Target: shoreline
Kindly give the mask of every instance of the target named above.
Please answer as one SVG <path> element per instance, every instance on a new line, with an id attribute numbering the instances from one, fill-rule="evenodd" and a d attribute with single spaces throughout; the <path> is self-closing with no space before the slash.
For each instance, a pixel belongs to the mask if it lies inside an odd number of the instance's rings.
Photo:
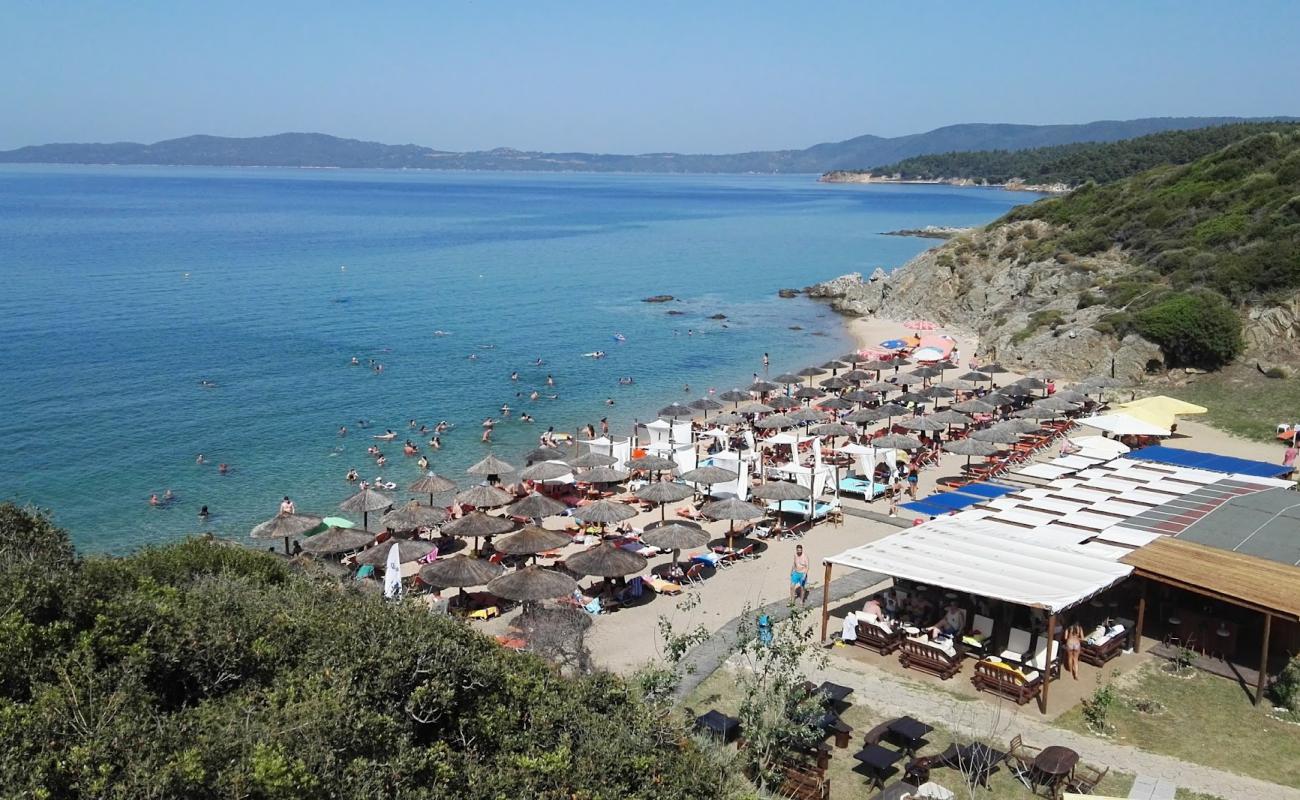
<path id="1" fill-rule="evenodd" d="M 1064 184 L 1030 184 L 1015 180 L 1002 183 L 987 183 L 964 178 L 938 178 L 932 179 L 891 177 L 877 176 L 868 172 L 838 171 L 825 172 L 818 178 L 818 182 L 834 184 L 886 184 L 909 185 L 941 185 L 962 188 L 984 188 L 1042 194 L 1066 194 L 1077 188 Z"/>

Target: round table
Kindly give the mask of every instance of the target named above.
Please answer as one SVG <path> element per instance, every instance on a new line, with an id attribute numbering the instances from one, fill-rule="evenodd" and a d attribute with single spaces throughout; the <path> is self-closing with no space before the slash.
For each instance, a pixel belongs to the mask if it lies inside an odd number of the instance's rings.
<path id="1" fill-rule="evenodd" d="M 1052 787 L 1054 796 L 1059 796 L 1061 786 L 1070 775 L 1079 759 L 1079 754 L 1071 749 L 1060 746 L 1050 746 L 1043 749 L 1034 759 L 1034 767 L 1036 771 L 1046 778 L 1046 783 Z"/>

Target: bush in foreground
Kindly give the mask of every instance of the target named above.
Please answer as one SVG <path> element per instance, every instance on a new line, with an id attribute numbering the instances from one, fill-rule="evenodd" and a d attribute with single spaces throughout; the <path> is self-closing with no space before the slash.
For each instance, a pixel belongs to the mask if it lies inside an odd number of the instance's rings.
<path id="1" fill-rule="evenodd" d="M 1234 310 L 1222 296 L 1208 290 L 1173 293 L 1135 315 L 1136 330 L 1145 338 L 1159 345 L 1173 364 L 1216 368 L 1230 362 L 1241 350 L 1243 345 L 1240 320 Z"/>
<path id="2" fill-rule="evenodd" d="M 77 558 L 66 536 L 43 515 L 3 503 L 0 513 L 0 723 L 0 783 L 6 796 L 74 798 L 451 798 L 708 798 L 728 796 L 728 776 L 688 737 L 676 715 L 644 703 L 636 689 L 609 675 L 566 680 L 540 659 L 509 653 L 459 622 L 295 576 L 275 557 L 197 539 L 124 558 Z"/>

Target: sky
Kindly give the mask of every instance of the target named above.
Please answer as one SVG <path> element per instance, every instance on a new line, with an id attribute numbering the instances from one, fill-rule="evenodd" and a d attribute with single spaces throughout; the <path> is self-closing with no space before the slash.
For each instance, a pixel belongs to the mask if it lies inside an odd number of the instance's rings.
<path id="1" fill-rule="evenodd" d="M 1166 0 L 1073 2 L 937 2 L 721 0 L 643 0 L 639 2 L 472 0 L 401 2 L 198 1 L 0 0 L 0 149 L 51 142 L 154 141 L 197 133 L 244 137 L 300 130 L 458 151 L 502 147 L 603 152 L 718 152 L 794 148 L 871 133 L 891 137 L 961 122 L 1069 123 L 1154 116 L 1300 115 L 1300 6 L 1293 1 L 1220 3 Z"/>

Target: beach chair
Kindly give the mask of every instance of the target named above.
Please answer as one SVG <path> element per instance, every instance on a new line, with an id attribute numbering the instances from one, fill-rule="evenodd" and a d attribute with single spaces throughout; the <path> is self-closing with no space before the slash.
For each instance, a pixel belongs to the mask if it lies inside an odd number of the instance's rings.
<path id="1" fill-rule="evenodd" d="M 1059 676 L 1059 642 L 1055 640 L 1050 640 L 1050 658 L 1048 654 L 1048 642 L 1045 637 L 1039 637 L 1034 653 L 1027 665 L 1041 672 L 1050 673 L 1050 677 L 1055 678 Z"/>
<path id="2" fill-rule="evenodd" d="M 1074 768 L 1073 773 L 1066 785 L 1067 791 L 1077 794 L 1090 794 L 1102 781 L 1109 772 L 1109 766 L 1099 771 L 1094 768 L 1079 764 Z"/>
<path id="3" fill-rule="evenodd" d="M 695 586 L 703 583 L 703 565 L 700 563 L 693 563 L 686 571 L 683 577 L 683 582 L 689 586 Z"/>
<path id="4" fill-rule="evenodd" d="M 736 556 L 737 560 L 754 560 L 758 557 L 755 551 L 755 546 L 751 544 L 741 549 Z"/>
<path id="5" fill-rule="evenodd" d="M 373 577 L 375 573 L 375 568 L 371 565 L 362 565 L 357 571 L 354 577 L 354 580 L 361 581 Z"/>
<path id="6" fill-rule="evenodd" d="M 975 614 L 970 625 L 970 629 L 962 638 L 963 644 L 970 648 L 983 651 L 988 646 L 994 630 L 994 624 L 992 619 L 983 615 Z"/>
<path id="7" fill-rule="evenodd" d="M 1034 767 L 1034 759 L 1042 749 L 1025 745 L 1021 735 L 1017 735 L 1011 739 L 1007 756 L 1007 763 L 1012 774 L 1027 788 L 1032 792 L 1036 790 L 1037 776 Z"/>
<path id="8" fill-rule="evenodd" d="M 1024 658 L 1025 653 L 1029 652 L 1031 641 L 1031 635 L 1026 631 L 1013 627 L 1009 633 L 1007 647 L 998 655 L 1002 660 L 1020 663 Z"/>
<path id="9" fill-rule="evenodd" d="M 679 594 L 683 591 L 681 585 L 675 582 L 652 575 L 648 575 L 643 578 L 645 585 L 647 585 L 658 594 L 671 595 Z"/>

